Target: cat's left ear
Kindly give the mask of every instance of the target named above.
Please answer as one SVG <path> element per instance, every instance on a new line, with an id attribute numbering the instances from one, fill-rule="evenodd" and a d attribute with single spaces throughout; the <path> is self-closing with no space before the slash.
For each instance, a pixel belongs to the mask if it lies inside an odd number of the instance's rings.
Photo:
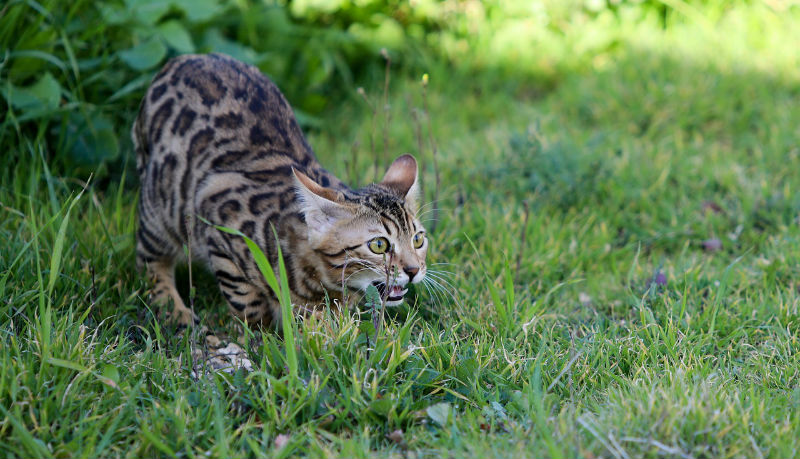
<path id="1" fill-rule="evenodd" d="M 409 207 L 415 212 L 417 211 L 420 191 L 418 176 L 418 168 L 416 159 L 411 154 L 406 154 L 397 158 L 388 168 L 380 185 L 382 185 L 395 191 L 404 198 Z"/>
<path id="2" fill-rule="evenodd" d="M 304 215 L 309 231 L 309 236 L 312 242 L 324 239 L 329 231 L 335 226 L 338 221 L 348 217 L 351 213 L 343 203 L 341 193 L 333 189 L 321 186 L 301 171 L 292 168 L 295 180 L 295 190 L 302 203 L 301 211 Z"/>

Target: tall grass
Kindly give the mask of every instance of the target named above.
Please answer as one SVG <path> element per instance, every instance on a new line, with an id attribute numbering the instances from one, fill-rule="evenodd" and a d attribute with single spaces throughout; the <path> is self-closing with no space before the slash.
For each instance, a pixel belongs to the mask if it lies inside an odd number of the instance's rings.
<path id="1" fill-rule="evenodd" d="M 357 310 L 294 321 L 288 308 L 285 266 L 272 266 L 255 252 L 270 286 L 283 300 L 284 332 L 246 330 L 253 371 L 193 378 L 189 339 L 159 321 L 145 300 L 146 281 L 134 269 L 135 190 L 124 162 L 77 168 L 62 159 L 84 145 L 104 145 L 108 126 L 122 158 L 131 153 L 124 137 L 146 79 L 122 62 L 116 52 L 136 46 L 130 24 L 93 21 L 75 30 L 76 18 L 101 13 L 88 3 L 10 2 L 0 20 L 0 43 L 29 43 L 3 47 L 0 88 L 7 102 L 10 88 L 36 88 L 29 105 L 6 103 L 0 136 L 0 398 L 0 455 L 11 457 L 223 456 L 316 457 L 420 456 L 561 457 L 794 457 L 800 447 L 798 332 L 800 260 L 797 129 L 800 124 L 797 7 L 782 4 L 670 2 L 620 3 L 615 11 L 576 9 L 575 22 L 560 22 L 555 5 L 543 9 L 555 22 L 546 29 L 524 29 L 548 37 L 532 57 L 522 53 L 512 60 L 520 70 L 477 54 L 459 64 L 425 61 L 425 68 L 405 67 L 392 74 L 388 96 L 387 156 L 416 151 L 429 168 L 422 178 L 429 200 L 437 183 L 430 148 L 420 148 L 412 113 L 421 114 L 420 73 L 428 71 L 427 110 L 436 142 L 440 181 L 436 231 L 430 233 L 429 269 L 453 289 L 410 291 L 410 304 L 388 311 L 379 335 L 366 312 Z M 373 177 L 369 140 L 373 115 L 355 92 L 330 111 L 322 111 L 310 139 L 322 163 L 357 186 Z M 211 274 L 192 270 L 196 307 L 203 323 L 216 332 L 235 336 L 235 328 Z M 223 9 L 211 21 L 186 22 L 191 35 L 241 19 Z M 385 61 L 378 59 L 378 77 L 362 74 L 366 95 L 383 93 Z M 443 37 L 442 46 L 460 57 L 469 51 Z M 259 17 L 243 23 L 243 36 L 259 31 Z M 481 41 L 475 48 L 492 50 L 493 38 L 480 29 Z M 16 64 L 30 72 L 27 78 L 8 77 Z M 179 271 L 180 289 L 187 295 L 187 275 Z M 189 13 L 178 9 L 163 23 Z M 405 65 L 392 55 L 393 68 Z"/>

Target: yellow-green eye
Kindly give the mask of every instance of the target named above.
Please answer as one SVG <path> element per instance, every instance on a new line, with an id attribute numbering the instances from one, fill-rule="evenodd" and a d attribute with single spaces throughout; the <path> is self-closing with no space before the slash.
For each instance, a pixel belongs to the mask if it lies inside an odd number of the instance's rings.
<path id="1" fill-rule="evenodd" d="M 368 246 L 371 251 L 377 254 L 383 254 L 387 252 L 390 245 L 388 240 L 384 237 L 376 237 L 368 242 Z"/>
<path id="2" fill-rule="evenodd" d="M 412 241 L 414 248 L 418 249 L 421 248 L 424 243 L 424 233 L 422 232 L 417 232 L 413 237 Z"/>

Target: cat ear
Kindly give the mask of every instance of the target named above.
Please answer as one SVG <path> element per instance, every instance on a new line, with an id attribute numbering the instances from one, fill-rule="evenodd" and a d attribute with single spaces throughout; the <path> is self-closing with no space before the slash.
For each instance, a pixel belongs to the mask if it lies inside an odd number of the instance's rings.
<path id="1" fill-rule="evenodd" d="M 410 154 L 406 154 L 397 158 L 388 168 L 381 183 L 384 186 L 396 191 L 399 195 L 404 197 L 408 205 L 416 212 L 419 195 L 419 186 L 417 160 Z"/>
<path id="2" fill-rule="evenodd" d="M 304 173 L 293 168 L 296 193 L 302 203 L 301 210 L 305 218 L 311 237 L 321 237 L 331 229 L 337 221 L 346 217 L 350 214 L 346 206 L 340 203 L 342 199 L 341 193 L 330 188 L 322 187 Z"/>

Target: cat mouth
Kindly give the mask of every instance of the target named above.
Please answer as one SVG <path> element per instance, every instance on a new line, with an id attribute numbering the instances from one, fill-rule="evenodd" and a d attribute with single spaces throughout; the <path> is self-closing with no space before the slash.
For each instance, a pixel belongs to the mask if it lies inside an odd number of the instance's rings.
<path id="1" fill-rule="evenodd" d="M 408 289 L 400 285 L 395 285 L 391 286 L 387 293 L 386 284 L 380 281 L 376 281 L 372 283 L 378 290 L 382 298 L 386 299 L 386 305 L 393 306 L 400 304 L 403 300 L 405 294 L 407 293 Z"/>

